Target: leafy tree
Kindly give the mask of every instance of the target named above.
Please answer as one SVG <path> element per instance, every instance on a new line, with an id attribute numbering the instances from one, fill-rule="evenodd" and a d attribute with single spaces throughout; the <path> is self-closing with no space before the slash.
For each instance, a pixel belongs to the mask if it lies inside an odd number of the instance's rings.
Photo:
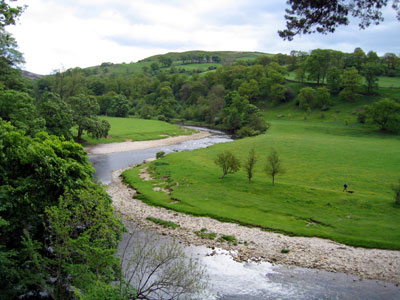
<path id="1" fill-rule="evenodd" d="M 327 87 L 328 89 L 331 93 L 336 95 L 339 94 L 340 90 L 342 86 L 342 70 L 336 67 L 331 67 L 327 72 Z"/>
<path id="2" fill-rule="evenodd" d="M 247 159 L 244 163 L 244 165 L 243 165 L 247 173 L 247 176 L 250 183 L 253 176 L 253 172 L 257 159 L 254 148 L 249 151 L 249 154 Z"/>
<path id="3" fill-rule="evenodd" d="M 316 89 L 316 107 L 317 107 L 323 110 L 327 110 L 331 104 L 331 96 L 328 89 L 324 86 L 325 87 L 320 87 Z"/>
<path id="4" fill-rule="evenodd" d="M 42 118 L 44 118 L 46 125 L 46 129 L 48 133 L 59 136 L 63 136 L 68 139 L 72 137 L 70 129 L 72 128 L 73 124 L 73 120 L 72 111 L 68 104 L 60 98 L 57 94 L 51 93 L 45 93 L 41 98 L 37 106 L 38 112 Z"/>
<path id="5" fill-rule="evenodd" d="M 309 73 L 308 77 L 312 80 L 316 80 L 318 84 L 324 82 L 326 77 L 327 72 L 330 65 L 331 55 L 332 50 L 322 49 L 314 49 L 311 53 L 307 58 L 305 65 L 306 69 Z"/>
<path id="6" fill-rule="evenodd" d="M 94 170 L 87 160 L 87 154 L 79 144 L 42 133 L 37 134 L 35 138 L 29 137 L 4 121 L 0 121 L 0 158 L 2 162 L 0 172 L 0 259 L 2 263 L 0 269 L 0 277 L 10 279 L 0 285 L 0 294 L 11 300 L 29 292 L 35 294 L 41 291 L 47 292 L 55 299 L 71 299 L 71 285 L 85 291 L 88 285 L 98 280 L 108 284 L 117 279 L 113 270 L 116 260 L 114 256 L 122 228 L 122 224 L 114 215 L 109 198 L 102 188 L 93 183 L 92 178 Z"/>
<path id="7" fill-rule="evenodd" d="M 366 111 L 367 116 L 371 121 L 379 126 L 381 130 L 393 132 L 398 132 L 400 129 L 400 104 L 393 100 L 388 99 L 384 99 L 367 106 Z"/>
<path id="8" fill-rule="evenodd" d="M 170 57 L 162 56 L 160 56 L 159 59 L 159 61 L 163 67 L 169 67 L 171 66 L 173 61 L 172 60 Z"/>
<path id="9" fill-rule="evenodd" d="M 305 81 L 306 77 L 306 69 L 304 65 L 302 65 L 300 66 L 295 71 L 295 79 L 300 82 L 303 83 Z"/>
<path id="10" fill-rule="evenodd" d="M 0 118 L 6 121 L 10 121 L 14 126 L 25 131 L 27 134 L 33 135 L 39 131 L 44 130 L 45 120 L 38 115 L 36 107 L 34 103 L 34 99 L 26 93 L 14 90 L 5 90 L 0 93 Z"/>
<path id="11" fill-rule="evenodd" d="M 356 68 L 352 67 L 347 69 L 346 69 L 343 74 L 342 84 L 343 84 L 344 89 L 340 92 L 339 96 L 344 100 L 350 102 L 354 102 L 358 100 L 359 95 L 359 91 L 361 84 L 362 77 L 361 76 L 358 72 Z"/>
<path id="12" fill-rule="evenodd" d="M 240 169 L 241 165 L 240 160 L 233 154 L 229 151 L 225 151 L 225 152 L 218 154 L 216 159 L 214 160 L 215 164 L 222 168 L 223 174 L 221 178 L 222 180 L 227 174 L 236 172 Z"/>
<path id="13" fill-rule="evenodd" d="M 366 82 L 367 88 L 367 94 L 371 94 L 374 90 L 378 88 L 378 76 L 381 72 L 381 65 L 375 62 L 368 62 L 364 64 L 363 65 L 361 69 L 361 73 L 364 77 Z"/>
<path id="14" fill-rule="evenodd" d="M 127 99 L 124 95 L 115 95 L 112 99 L 110 106 L 107 111 L 109 116 L 121 117 L 125 117 L 128 115 L 129 107 L 129 103 Z"/>
<path id="15" fill-rule="evenodd" d="M 87 131 L 89 135 L 95 138 L 107 137 L 110 126 L 108 122 L 104 120 L 100 120 L 97 118 L 97 114 L 99 111 L 99 106 L 97 101 L 95 97 L 91 96 L 79 95 L 80 96 L 69 97 L 68 102 L 73 112 L 73 121 L 77 128 L 77 135 L 76 139 L 81 142 L 83 131 Z"/>
<path id="16" fill-rule="evenodd" d="M 316 106 L 317 100 L 317 94 L 315 90 L 313 88 L 309 87 L 304 87 L 306 88 L 302 88 L 299 92 L 297 99 L 299 103 L 299 107 L 305 110 L 310 109 Z"/>
<path id="17" fill-rule="evenodd" d="M 334 32 L 337 27 L 341 25 L 348 25 L 350 16 L 360 19 L 359 28 L 364 29 L 371 24 L 379 24 L 383 19 L 381 11 L 388 4 L 389 0 L 337 0 L 333 1 L 329 0 L 314 1 L 310 0 L 288 0 L 287 2 L 290 7 L 286 11 L 285 17 L 287 21 L 286 25 L 286 29 L 279 31 L 279 35 L 284 39 L 293 40 L 294 36 L 301 34 L 308 34 L 316 32 L 326 34 L 330 32 Z M 397 0 L 392 0 L 392 7 L 397 13 L 398 19 L 400 19 L 400 8 Z"/>
<path id="18" fill-rule="evenodd" d="M 282 102 L 285 102 L 286 98 L 285 94 L 287 89 L 286 86 L 285 86 L 281 84 L 274 84 L 273 86 L 272 84 L 270 96 L 272 100 L 272 103 L 276 105 Z"/>
<path id="19" fill-rule="evenodd" d="M 246 97 L 252 102 L 256 101 L 260 93 L 258 82 L 254 79 L 252 79 L 248 82 L 246 81 L 241 84 L 238 90 L 239 94 L 244 97 Z"/>
<path id="20" fill-rule="evenodd" d="M 267 159 L 267 163 L 264 169 L 267 175 L 272 177 L 272 185 L 274 185 L 275 180 L 275 176 L 279 174 L 284 174 L 285 170 L 282 166 L 281 160 L 276 150 L 272 149 L 270 154 L 268 155 Z"/>

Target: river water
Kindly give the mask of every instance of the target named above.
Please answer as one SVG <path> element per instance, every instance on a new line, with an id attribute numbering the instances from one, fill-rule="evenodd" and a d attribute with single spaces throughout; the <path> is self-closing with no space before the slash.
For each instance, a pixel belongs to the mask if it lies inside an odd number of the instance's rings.
<path id="1" fill-rule="evenodd" d="M 216 249 L 218 255 L 209 255 L 215 251 L 203 246 L 190 246 L 184 248 L 187 254 L 196 258 L 204 265 L 210 278 L 209 299 L 222 300 L 233 300 L 296 299 L 371 299 L 396 300 L 400 299 L 400 287 L 386 282 L 371 280 L 361 280 L 356 276 L 339 273 L 335 273 L 318 270 L 299 268 L 289 268 L 264 262 L 260 263 L 240 263 L 233 261 L 232 257 L 227 251 Z M 154 157 L 159 150 L 167 153 L 193 150 L 210 146 L 215 144 L 233 141 L 230 137 L 219 131 L 212 131 L 213 135 L 203 139 L 187 141 L 180 144 L 135 151 L 108 154 L 104 155 L 90 155 L 89 158 L 96 170 L 95 176 L 102 184 L 109 184 L 111 180 L 111 172 L 134 164 L 138 164 L 149 158 Z M 170 242 L 169 237 L 160 237 L 161 242 Z"/>

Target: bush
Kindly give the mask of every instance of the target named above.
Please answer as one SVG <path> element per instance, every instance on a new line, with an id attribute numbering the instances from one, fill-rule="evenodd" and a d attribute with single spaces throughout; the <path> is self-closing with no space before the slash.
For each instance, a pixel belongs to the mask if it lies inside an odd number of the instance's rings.
<path id="1" fill-rule="evenodd" d="M 164 151 L 160 151 L 156 153 L 156 159 L 159 159 L 164 157 L 165 156 L 165 152 Z"/>
<path id="2" fill-rule="evenodd" d="M 254 130 L 250 127 L 249 126 L 245 126 L 240 129 L 236 131 L 236 135 L 240 138 L 252 136 L 258 135 L 259 133 L 259 131 Z"/>

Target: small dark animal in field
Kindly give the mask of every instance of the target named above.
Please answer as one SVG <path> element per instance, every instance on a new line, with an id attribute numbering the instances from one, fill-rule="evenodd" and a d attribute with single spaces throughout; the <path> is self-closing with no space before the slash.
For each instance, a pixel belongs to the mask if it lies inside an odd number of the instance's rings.
<path id="1" fill-rule="evenodd" d="M 347 192 L 351 194 L 355 192 L 354 191 L 348 190 Z"/>

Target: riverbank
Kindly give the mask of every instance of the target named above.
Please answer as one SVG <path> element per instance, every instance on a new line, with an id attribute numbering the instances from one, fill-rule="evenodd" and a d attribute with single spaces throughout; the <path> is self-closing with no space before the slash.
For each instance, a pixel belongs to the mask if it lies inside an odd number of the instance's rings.
<path id="1" fill-rule="evenodd" d="M 145 141 L 123 142 L 104 144 L 100 144 L 83 148 L 89 153 L 92 154 L 107 154 L 120 152 L 124 152 L 147 149 L 157 147 L 167 146 L 181 143 L 185 141 L 199 139 L 204 138 L 211 135 L 211 133 L 207 131 L 201 131 L 201 132 L 188 135 L 178 136 L 174 137 L 170 137 L 163 139 Z"/>
<path id="2" fill-rule="evenodd" d="M 321 269 L 334 272 L 341 272 L 356 275 L 360 278 L 382 280 L 396 284 L 400 284 L 400 251 L 357 248 L 318 238 L 291 237 L 271 232 L 262 231 L 257 228 L 250 228 L 230 223 L 223 223 L 216 220 L 204 217 L 196 217 L 168 210 L 163 208 L 150 206 L 134 198 L 135 191 L 121 182 L 120 175 L 126 168 L 112 172 L 112 183 L 108 186 L 107 191 L 112 198 L 115 209 L 127 219 L 161 234 L 172 236 L 185 243 L 197 245 L 203 245 L 237 251 L 236 261 L 245 261 L 255 258 L 273 263 L 289 266 Z M 221 235 L 234 235 L 240 244 L 235 245 L 215 240 L 202 239 L 193 232 L 206 228 L 211 232 Z M 145 219 L 149 216 L 173 222 L 181 226 L 176 229 L 163 228 Z M 282 253 L 282 249 L 288 249 L 290 253 Z"/>

